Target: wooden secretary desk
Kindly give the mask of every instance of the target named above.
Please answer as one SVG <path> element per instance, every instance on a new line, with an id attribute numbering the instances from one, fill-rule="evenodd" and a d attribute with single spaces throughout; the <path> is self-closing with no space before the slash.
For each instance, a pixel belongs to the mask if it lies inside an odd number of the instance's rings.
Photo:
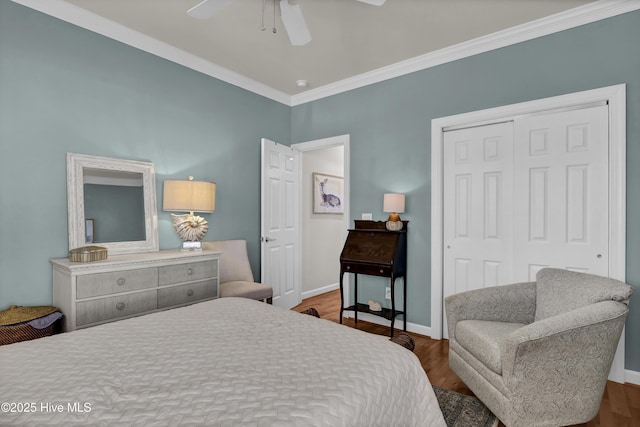
<path id="1" fill-rule="evenodd" d="M 403 315 L 404 321 L 404 331 L 406 331 L 406 312 L 407 290 L 406 278 L 407 250 L 407 229 L 408 221 L 403 221 L 404 225 L 402 231 L 387 231 L 384 221 L 375 221 L 355 220 L 355 228 L 349 230 L 345 244 L 340 257 L 340 291 L 341 297 L 340 324 L 343 320 L 343 314 L 345 310 L 354 311 L 355 323 L 358 319 L 358 312 L 370 313 L 391 320 L 390 335 L 393 338 L 395 318 L 399 315 Z M 390 278 L 391 294 L 391 309 L 383 307 L 381 311 L 370 310 L 369 305 L 358 302 L 358 274 L 363 274 Z M 354 273 L 354 283 L 355 303 L 345 308 L 344 299 L 343 279 L 345 273 Z M 397 310 L 395 304 L 395 279 L 402 277 L 404 310 Z"/>

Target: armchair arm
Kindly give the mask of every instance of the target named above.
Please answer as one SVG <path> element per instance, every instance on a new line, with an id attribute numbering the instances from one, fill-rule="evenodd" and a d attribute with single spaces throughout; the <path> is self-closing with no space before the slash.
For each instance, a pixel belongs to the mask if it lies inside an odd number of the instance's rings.
<path id="1" fill-rule="evenodd" d="M 536 305 L 536 282 L 524 282 L 514 284 L 480 289 L 452 295 L 445 299 L 445 307 L 449 337 L 450 341 L 455 338 L 455 329 L 457 322 L 464 320 L 481 320 L 528 324 L 534 321 Z"/>
<path id="2" fill-rule="evenodd" d="M 501 347 L 503 381 L 514 397 L 536 396 L 535 406 L 543 407 L 548 404 L 547 409 L 561 405 L 563 401 L 580 399 L 585 405 L 591 404 L 597 408 L 603 391 L 628 310 L 624 304 L 612 301 L 604 301 L 532 323 L 515 331 L 506 338 Z M 519 405 L 532 406 L 533 402 L 523 402 Z"/>

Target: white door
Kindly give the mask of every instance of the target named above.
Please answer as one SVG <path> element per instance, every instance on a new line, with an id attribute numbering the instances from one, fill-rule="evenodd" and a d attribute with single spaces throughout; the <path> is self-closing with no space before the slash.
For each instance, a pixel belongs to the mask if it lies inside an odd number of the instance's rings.
<path id="1" fill-rule="evenodd" d="M 443 298 L 452 294 L 488 286 L 534 280 L 538 270 L 548 266 L 608 276 L 609 257 L 608 248 L 608 203 L 608 111 L 606 106 L 516 118 L 513 123 L 504 123 L 446 132 L 444 136 L 444 247 L 443 267 L 444 281 Z M 443 312 L 444 335 L 446 338 L 446 316 Z"/>
<path id="2" fill-rule="evenodd" d="M 515 199 L 514 282 L 534 281 L 537 271 L 545 267 L 554 267 L 604 276 L 609 276 L 608 221 L 609 185 L 608 178 L 608 106 L 602 106 L 549 114 L 535 115 L 515 120 L 515 151 L 514 162 L 516 195 Z"/>
<path id="3" fill-rule="evenodd" d="M 444 286 L 443 298 L 453 294 L 480 288 L 510 283 L 512 276 L 513 217 L 510 213 L 513 209 L 513 122 L 502 123 L 446 132 L 444 136 L 444 163 L 443 167 L 444 193 L 444 227 L 443 234 L 445 246 L 444 253 Z M 446 317 L 443 312 L 444 333 L 447 338 Z"/>
<path id="4" fill-rule="evenodd" d="M 300 303 L 300 284 L 297 278 L 300 267 L 299 228 L 299 170 L 300 156 L 297 150 L 263 138 L 261 142 L 261 157 L 262 161 L 261 186 L 261 282 L 273 286 L 273 304 L 288 309 Z"/>

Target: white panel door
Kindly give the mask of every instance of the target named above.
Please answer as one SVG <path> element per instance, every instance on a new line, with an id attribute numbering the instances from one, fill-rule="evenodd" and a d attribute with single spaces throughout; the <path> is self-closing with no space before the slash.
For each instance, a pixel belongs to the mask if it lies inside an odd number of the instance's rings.
<path id="1" fill-rule="evenodd" d="M 535 280 L 536 273 L 543 267 L 553 267 L 605 276 L 609 276 L 609 139 L 608 105 L 520 117 L 511 124 L 499 124 L 445 132 L 443 142 L 443 243 L 443 299 L 452 294 L 482 287 Z M 624 382 L 624 335 L 622 335 L 609 379 Z M 443 336 L 447 338 L 446 317 L 443 312 Z M 502 146 L 502 142 L 512 145 L 512 149 Z"/>
<path id="2" fill-rule="evenodd" d="M 444 285 L 443 297 L 469 290 L 509 283 L 512 279 L 513 207 L 513 122 L 503 123 L 446 132 L 444 136 L 444 220 L 443 241 L 445 246 L 443 259 Z M 446 316 L 443 316 L 444 333 L 446 338 Z"/>
<path id="3" fill-rule="evenodd" d="M 515 139 L 514 160 L 515 180 L 514 281 L 534 281 L 537 271 L 545 267 L 554 267 L 606 276 L 609 274 L 608 225 L 609 184 L 608 179 L 608 106 L 604 106 L 525 117 L 515 121 Z"/>
<path id="4" fill-rule="evenodd" d="M 300 303 L 300 283 L 296 280 L 300 266 L 299 229 L 299 170 L 300 156 L 297 150 L 266 139 L 262 139 L 261 229 L 261 282 L 273 286 L 273 304 L 288 309 Z"/>

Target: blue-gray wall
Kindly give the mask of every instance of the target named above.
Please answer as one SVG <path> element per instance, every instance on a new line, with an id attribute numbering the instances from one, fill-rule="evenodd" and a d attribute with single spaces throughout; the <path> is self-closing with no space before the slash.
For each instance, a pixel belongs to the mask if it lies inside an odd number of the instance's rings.
<path id="1" fill-rule="evenodd" d="M 407 212 L 402 218 L 410 220 L 409 251 L 409 321 L 430 326 L 430 119 L 443 116 L 622 83 L 627 83 L 627 217 L 627 280 L 640 292 L 640 222 L 634 221 L 640 214 L 640 43 L 640 12 L 631 13 L 528 42 L 482 54 L 292 108 L 283 105 L 7 1 L 0 1 L 0 309 L 10 304 L 49 304 L 51 300 L 51 275 L 48 258 L 67 256 L 66 151 L 154 162 L 159 195 L 163 179 L 194 177 L 218 182 L 216 213 L 205 215 L 212 225 L 206 239 L 248 238 L 254 274 L 259 274 L 259 202 L 260 137 L 266 137 L 286 144 L 351 133 L 351 211 L 355 220 L 361 212 L 374 212 L 375 219 L 382 219 L 382 193 L 407 192 Z M 640 371 L 640 298 L 636 294 L 627 323 L 626 369 Z M 170 214 L 162 212 L 159 198 L 160 248 L 175 248 L 181 243 L 170 224 Z"/>
<path id="2" fill-rule="evenodd" d="M 27 305 L 50 304 L 52 288 L 50 258 L 68 256 L 66 183 L 66 153 L 71 152 L 153 162 L 156 169 L 160 247 L 164 249 L 179 247 L 181 242 L 171 225 L 170 213 L 161 211 L 163 181 L 168 178 L 186 179 L 190 174 L 197 179 L 214 181 L 218 184 L 216 212 L 202 215 L 211 223 L 206 239 L 247 238 L 254 274 L 259 277 L 260 195 L 260 137 L 266 137 L 286 144 L 290 143 L 290 108 L 279 103 L 8 1 L 2 0 L 0 4 L 0 310 L 11 304 Z"/>
<path id="3" fill-rule="evenodd" d="M 374 219 L 384 219 L 387 215 L 382 212 L 383 192 L 403 192 L 407 194 L 405 219 L 410 220 L 408 240 L 408 321 L 430 326 L 431 312 L 430 285 L 430 208 L 431 187 L 430 146 L 431 120 L 439 117 L 623 83 L 627 83 L 627 281 L 635 287 L 636 294 L 631 303 L 626 332 L 626 368 L 640 372 L 640 222 L 636 220 L 640 215 L 640 12 L 633 12 L 567 31 L 460 60 L 295 107 L 292 114 L 292 143 L 347 133 L 351 134 L 351 215 L 357 220 L 362 212 L 374 212 Z M 362 302 L 370 298 L 384 301 L 383 286 L 360 286 Z"/>

